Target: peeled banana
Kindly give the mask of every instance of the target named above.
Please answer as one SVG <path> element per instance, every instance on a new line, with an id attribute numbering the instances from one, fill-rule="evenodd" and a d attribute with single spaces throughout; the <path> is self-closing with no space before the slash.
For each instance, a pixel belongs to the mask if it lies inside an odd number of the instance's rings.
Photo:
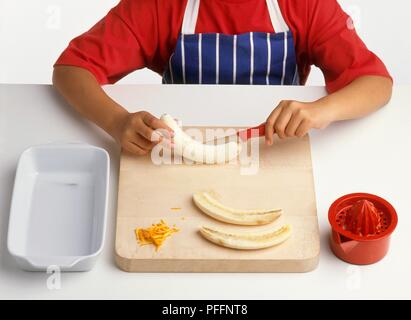
<path id="1" fill-rule="evenodd" d="M 193 195 L 193 200 L 199 209 L 208 215 L 220 221 L 238 225 L 264 225 L 272 222 L 278 218 L 282 213 L 282 209 L 254 210 L 240 210 L 228 207 L 222 204 L 214 198 L 207 192 L 198 192 Z"/>
<path id="2" fill-rule="evenodd" d="M 206 239 L 218 245 L 229 248 L 243 250 L 254 250 L 272 247 L 280 244 L 287 240 L 291 235 L 291 225 L 284 225 L 278 229 L 261 231 L 252 233 L 240 232 L 230 232 L 208 227 L 201 227 L 200 230 L 201 235 Z"/>
<path id="3" fill-rule="evenodd" d="M 176 122 L 173 117 L 165 113 L 161 118 L 174 132 L 174 152 L 185 158 L 197 163 L 214 164 L 223 164 L 236 158 L 241 153 L 241 144 L 236 142 L 232 142 L 216 145 L 207 145 L 193 139 L 182 130 Z"/>

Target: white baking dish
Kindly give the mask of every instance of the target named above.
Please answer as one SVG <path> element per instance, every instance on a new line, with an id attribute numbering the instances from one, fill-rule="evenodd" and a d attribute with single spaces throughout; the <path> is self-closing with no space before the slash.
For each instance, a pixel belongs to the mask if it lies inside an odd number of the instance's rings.
<path id="1" fill-rule="evenodd" d="M 58 268 L 62 271 L 86 271 L 91 269 L 103 247 L 106 225 L 109 177 L 109 154 L 103 149 L 85 144 L 68 144 L 43 145 L 32 147 L 23 152 L 18 163 L 12 200 L 10 214 L 8 237 L 8 249 L 21 268 L 31 271 L 44 271 L 49 267 Z"/>

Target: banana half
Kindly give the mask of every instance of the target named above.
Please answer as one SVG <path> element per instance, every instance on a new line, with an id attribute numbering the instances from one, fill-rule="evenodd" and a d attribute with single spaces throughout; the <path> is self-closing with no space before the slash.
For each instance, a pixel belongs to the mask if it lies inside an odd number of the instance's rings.
<path id="1" fill-rule="evenodd" d="M 237 158 L 241 151 L 241 144 L 233 141 L 228 143 L 215 145 L 207 145 L 195 140 L 185 133 L 179 126 L 172 116 L 165 114 L 160 119 L 173 130 L 175 134 L 173 139 L 175 147 L 174 148 L 174 152 L 186 159 L 188 159 L 197 163 L 210 164 L 224 164 Z"/>
<path id="2" fill-rule="evenodd" d="M 282 213 L 282 209 L 254 210 L 240 210 L 228 207 L 222 204 L 206 192 L 198 192 L 193 195 L 193 201 L 200 210 L 217 220 L 228 223 L 239 225 L 263 225 L 271 223 L 279 217 Z"/>
<path id="3" fill-rule="evenodd" d="M 237 232 L 230 232 L 204 226 L 200 228 L 200 232 L 203 237 L 217 245 L 229 248 L 243 250 L 254 250 L 272 247 L 280 244 L 287 240 L 291 235 L 291 225 L 288 224 L 274 230 L 267 230 L 253 233 Z"/>

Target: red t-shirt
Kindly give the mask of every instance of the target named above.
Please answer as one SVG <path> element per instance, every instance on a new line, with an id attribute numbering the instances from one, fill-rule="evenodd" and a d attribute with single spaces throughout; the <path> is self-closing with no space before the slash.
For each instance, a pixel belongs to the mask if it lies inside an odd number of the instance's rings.
<path id="1" fill-rule="evenodd" d="M 57 60 L 56 65 L 70 65 L 85 68 L 94 74 L 100 84 L 114 83 L 131 72 L 145 67 L 162 74 L 176 45 L 177 38 L 180 32 L 186 4 L 186 0 L 122 0 L 117 6 L 110 10 L 108 14 L 87 32 L 72 40 L 66 49 Z M 366 47 L 352 27 L 349 16 L 342 10 L 336 0 L 279 0 L 279 4 L 285 20 L 294 35 L 297 59 L 301 80 L 304 84 L 310 72 L 311 65 L 316 65 L 321 69 L 324 75 L 328 91 L 333 92 L 345 86 L 361 75 L 377 75 L 390 77 L 386 67 L 380 59 Z M 251 32 L 274 32 L 265 0 L 201 0 L 195 33 L 213 33 L 236 34 Z"/>

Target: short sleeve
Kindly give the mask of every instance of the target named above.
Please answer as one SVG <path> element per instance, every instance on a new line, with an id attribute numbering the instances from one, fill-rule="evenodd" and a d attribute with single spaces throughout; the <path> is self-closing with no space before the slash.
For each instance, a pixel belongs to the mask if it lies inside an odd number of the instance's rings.
<path id="1" fill-rule="evenodd" d="M 321 69 L 325 78 L 327 89 L 330 92 L 334 92 L 344 87 L 360 76 L 371 75 L 383 76 L 391 78 L 383 62 L 372 52 L 365 45 L 356 32 L 351 19 L 342 9 L 336 0 L 309 0 L 308 12 L 308 29 L 307 38 L 310 61 Z"/>
<path id="2" fill-rule="evenodd" d="M 96 78 L 100 84 L 111 84 L 116 82 L 128 74 L 136 70 L 149 66 L 157 45 L 157 30 L 155 1 L 151 0 L 141 0 L 137 1 L 129 0 L 122 0 L 118 5 L 109 11 L 109 13 L 88 31 L 72 40 L 57 60 L 55 65 L 67 65 L 80 67 L 89 70 Z"/>

